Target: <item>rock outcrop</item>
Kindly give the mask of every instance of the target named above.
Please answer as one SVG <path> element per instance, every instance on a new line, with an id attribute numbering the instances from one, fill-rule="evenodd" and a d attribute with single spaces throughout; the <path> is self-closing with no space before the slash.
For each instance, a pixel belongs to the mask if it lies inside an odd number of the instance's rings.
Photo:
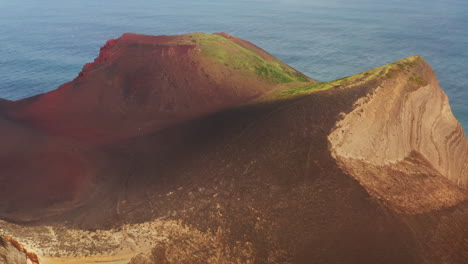
<path id="1" fill-rule="evenodd" d="M 466 263 L 468 214 L 467 139 L 462 129 L 451 113 L 448 101 L 429 65 L 421 57 L 413 57 L 332 82 L 319 83 L 299 73 L 251 43 L 223 33 L 212 35 L 198 33 L 179 36 L 147 36 L 128 34 L 107 43 L 94 63 L 88 64 L 74 81 L 46 94 L 16 102 L 0 101 L 0 227 L 39 256 L 41 264 L 67 263 L 72 264 L 111 263 L 149 264 L 159 263 L 222 264 L 394 263 L 459 264 Z"/>
<path id="2" fill-rule="evenodd" d="M 11 237 L 6 235 L 0 235 L 0 264 L 39 264 L 37 256 L 33 253 L 28 252 L 24 247 Z"/>

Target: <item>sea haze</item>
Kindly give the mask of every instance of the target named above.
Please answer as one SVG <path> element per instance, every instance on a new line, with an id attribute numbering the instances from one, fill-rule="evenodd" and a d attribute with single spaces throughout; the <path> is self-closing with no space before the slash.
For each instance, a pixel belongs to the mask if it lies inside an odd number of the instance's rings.
<path id="1" fill-rule="evenodd" d="M 80 71 L 84 64 L 93 60 L 107 39 L 119 37 L 123 32 L 133 32 L 156 35 L 195 32 L 225 32 L 251 41 L 307 75 L 320 81 L 328 81 L 361 72 L 412 55 L 422 55 L 434 68 L 442 87 L 449 96 L 453 111 L 466 130 L 468 130 L 468 23 L 468 1 L 464 0 L 286 0 L 199 0 L 195 1 L 181 0 L 162 1 L 146 0 L 66 0 L 32 0 L 14 1 L 0 0 L 0 98 L 14 100 L 49 91 L 74 78 Z"/>

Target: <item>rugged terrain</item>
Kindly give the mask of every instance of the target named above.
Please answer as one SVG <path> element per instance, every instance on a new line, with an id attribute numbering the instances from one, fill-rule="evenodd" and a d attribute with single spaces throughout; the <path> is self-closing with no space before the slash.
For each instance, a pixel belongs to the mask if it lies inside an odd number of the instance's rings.
<path id="1" fill-rule="evenodd" d="M 260 263 L 465 263 L 468 258 L 468 142 L 463 130 L 451 113 L 447 97 L 440 88 L 434 72 L 422 58 L 416 56 L 332 82 L 320 83 L 298 72 L 251 43 L 223 33 L 213 34 L 194 33 L 180 36 L 149 36 L 128 34 L 107 43 L 94 63 L 87 64 L 76 79 L 51 92 L 15 102 L 0 101 L 0 110 L 0 231 L 27 249 L 18 253 L 10 246 L 4 258 L 34 252 L 40 263 L 188 263 Z"/>

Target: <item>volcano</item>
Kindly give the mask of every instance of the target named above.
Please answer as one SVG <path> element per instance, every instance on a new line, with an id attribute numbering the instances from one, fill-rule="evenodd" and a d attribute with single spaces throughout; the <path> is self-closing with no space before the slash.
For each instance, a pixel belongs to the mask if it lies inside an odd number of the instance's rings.
<path id="1" fill-rule="evenodd" d="M 453 115 L 447 97 L 441 89 L 432 68 L 419 55 L 332 82 L 319 82 L 302 74 L 250 42 L 222 33 L 209 34 L 197 33 L 174 36 L 151 36 L 127 33 L 104 44 L 96 61 L 87 64 L 75 79 L 48 93 L 17 101 L 0 100 L 0 236 L 0 261 L 55 263 L 193 264 L 248 263 L 254 264 L 363 263 L 465 263 L 468 258 L 468 142 L 462 128 Z"/>

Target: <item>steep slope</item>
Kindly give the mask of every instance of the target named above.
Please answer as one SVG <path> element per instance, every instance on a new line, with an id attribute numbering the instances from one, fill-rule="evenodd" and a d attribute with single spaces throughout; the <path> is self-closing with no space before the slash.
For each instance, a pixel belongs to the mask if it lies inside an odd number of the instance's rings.
<path id="1" fill-rule="evenodd" d="M 85 199 L 77 199 L 79 205 L 44 205 L 40 208 L 47 213 L 40 217 L 29 216 L 29 209 L 13 208 L 15 221 L 0 221 L 2 229 L 39 255 L 41 263 L 131 263 L 188 263 L 193 264 L 276 263 L 281 264 L 336 263 L 465 263 L 467 257 L 468 195 L 463 167 L 466 163 L 466 137 L 451 113 L 430 67 L 420 57 L 411 57 L 401 61 L 329 83 L 290 83 L 292 88 L 275 91 L 243 104 L 172 125 L 138 137 L 127 138 L 111 144 L 90 146 L 70 140 L 68 136 L 56 137 L 20 121 L 11 119 L 28 133 L 35 135 L 40 132 L 48 138 L 45 142 L 56 140 L 80 146 L 79 154 L 96 163 L 83 166 L 97 168 Z M 262 58 L 262 54 L 252 44 L 232 37 L 227 37 L 239 46 L 247 45 Z M 0 208 L 0 218 L 13 213 Z M 13 141 L 11 150 L 19 143 Z M 36 221 L 24 223 L 28 218 Z"/>
<path id="2" fill-rule="evenodd" d="M 15 104 L 9 114 L 12 118 L 23 120 L 55 135 L 74 138 L 87 143 L 110 143 L 120 139 L 144 135 L 180 122 L 185 121 L 244 102 L 293 83 L 313 81 L 252 44 L 240 42 L 226 34 L 212 34 L 196 33 L 177 36 L 150 36 L 127 33 L 116 39 L 110 40 L 101 49 L 99 57 L 92 63 L 87 64 L 77 78 L 53 91 Z"/>

